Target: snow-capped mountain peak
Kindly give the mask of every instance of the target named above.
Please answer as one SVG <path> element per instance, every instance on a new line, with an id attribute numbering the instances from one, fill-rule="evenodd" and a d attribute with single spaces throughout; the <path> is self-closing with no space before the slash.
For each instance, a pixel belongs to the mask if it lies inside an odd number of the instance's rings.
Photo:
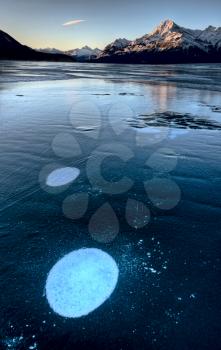
<path id="1" fill-rule="evenodd" d="M 207 31 L 216 31 L 217 29 L 218 28 L 211 25 L 209 26 L 204 30 Z"/>
<path id="2" fill-rule="evenodd" d="M 179 28 L 177 24 L 172 20 L 168 19 L 169 20 L 162 21 L 159 26 L 155 28 L 155 30 L 151 33 L 149 34 L 153 35 L 160 34 L 160 35 L 164 35 L 173 30 L 173 31 Z"/>
<path id="3" fill-rule="evenodd" d="M 128 44 L 129 46 L 130 41 L 124 38 L 121 39 L 122 38 L 117 39 L 111 44 L 109 44 L 119 49 L 121 49 L 127 46 Z"/>
<path id="4" fill-rule="evenodd" d="M 182 46 L 186 48 L 190 47 L 194 45 L 195 38 L 196 35 L 199 35 L 199 31 L 195 31 L 178 26 L 174 21 L 170 20 L 165 20 L 167 21 L 162 22 L 149 34 L 144 35 L 143 37 L 139 38 L 132 42 L 130 49 L 134 51 L 152 50 L 151 49 L 162 51 L 176 48 Z M 195 43 L 198 47 L 201 43 Z"/>
<path id="5" fill-rule="evenodd" d="M 216 46 L 217 44 L 217 47 L 221 47 L 221 27 L 218 27 L 210 26 L 206 28 L 207 29 L 201 31 L 198 38 L 201 40 L 206 42 L 210 44 Z"/>

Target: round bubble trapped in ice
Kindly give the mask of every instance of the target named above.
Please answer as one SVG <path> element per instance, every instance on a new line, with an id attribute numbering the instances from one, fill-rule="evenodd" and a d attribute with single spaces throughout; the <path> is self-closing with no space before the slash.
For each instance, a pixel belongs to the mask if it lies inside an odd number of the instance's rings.
<path id="1" fill-rule="evenodd" d="M 54 187 L 63 186 L 68 184 L 72 182 L 79 176 L 80 172 L 81 171 L 77 168 L 71 167 L 62 167 L 64 168 L 60 168 L 56 169 L 53 171 L 47 176 L 46 183 L 47 186 Z"/>
<path id="2" fill-rule="evenodd" d="M 118 279 L 119 272 L 118 267 L 114 259 L 104 251 L 92 248 L 87 248 L 74 251 L 66 255 L 53 266 L 48 275 L 46 283 L 46 296 L 50 306 L 56 313 L 64 317 L 69 317 L 76 318 L 87 315 L 99 307 L 110 297 L 116 286 Z"/>

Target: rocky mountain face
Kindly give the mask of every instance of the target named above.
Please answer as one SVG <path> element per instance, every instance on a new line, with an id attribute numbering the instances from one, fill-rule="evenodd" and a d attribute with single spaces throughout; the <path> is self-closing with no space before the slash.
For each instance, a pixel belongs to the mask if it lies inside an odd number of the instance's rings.
<path id="1" fill-rule="evenodd" d="M 159 25 L 154 31 L 139 38 L 133 41 L 129 41 L 125 39 L 118 39 L 106 46 L 102 53 L 98 57 L 98 62 L 136 63 L 174 63 L 209 62 L 221 62 L 221 27 L 216 28 L 211 26 L 203 30 L 195 30 L 184 28 L 179 26 L 171 20 L 166 20 Z"/>
<path id="2" fill-rule="evenodd" d="M 123 39 L 119 38 L 121 39 L 116 39 L 115 41 L 110 44 L 106 46 L 101 55 L 109 54 L 113 54 L 118 51 L 123 50 L 132 43 L 128 40 L 124 38 Z"/>
<path id="3" fill-rule="evenodd" d="M 34 50 L 27 46 L 25 46 L 21 44 L 9 35 L 6 33 L 0 30 L 0 59 L 26 60 L 47 61 L 73 61 L 73 59 L 69 56 L 62 54 L 56 54 L 41 52 Z"/>

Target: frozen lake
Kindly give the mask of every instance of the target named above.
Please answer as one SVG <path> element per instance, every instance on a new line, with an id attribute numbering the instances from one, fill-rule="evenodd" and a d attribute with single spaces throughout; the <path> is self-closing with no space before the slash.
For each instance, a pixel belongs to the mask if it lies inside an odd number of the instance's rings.
<path id="1" fill-rule="evenodd" d="M 219 350 L 221 346 L 220 334 L 221 330 L 220 317 L 221 300 L 220 296 L 221 202 L 221 65 L 174 65 L 162 66 L 13 62 L 0 62 L 0 145 L 1 177 L 0 181 L 1 275 L 2 304 L 1 331 L 3 349 L 95 349 L 122 349 Z M 88 315 L 74 319 L 61 317 L 50 308 L 45 295 L 45 284 L 49 271 L 66 254 L 81 248 L 96 248 L 106 252 L 113 258 L 119 269 L 118 283 L 110 297 L 99 307 Z"/>

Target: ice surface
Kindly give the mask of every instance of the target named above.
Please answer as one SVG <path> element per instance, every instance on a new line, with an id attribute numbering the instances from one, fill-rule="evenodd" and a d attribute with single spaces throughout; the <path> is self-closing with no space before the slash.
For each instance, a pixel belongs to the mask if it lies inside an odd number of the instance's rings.
<path id="1" fill-rule="evenodd" d="M 113 339 L 119 339 L 118 348 L 124 348 L 124 340 L 133 338 L 139 350 L 143 347 L 153 348 L 153 341 L 157 339 L 156 348 L 171 348 L 171 338 L 173 348 L 188 347 L 190 343 L 202 348 L 214 349 L 214 344 L 220 345 L 221 324 L 218 320 L 217 305 L 221 303 L 219 286 L 220 280 L 220 251 L 217 247 L 220 241 L 221 198 L 220 172 L 221 129 L 199 128 L 177 128 L 182 124 L 172 115 L 167 127 L 166 116 L 156 120 L 156 127 L 133 128 L 127 122 L 128 130 L 117 136 L 110 122 L 110 107 L 121 102 L 132 108 L 137 116 L 169 111 L 193 116 L 193 120 L 187 119 L 187 123 L 194 125 L 196 117 L 219 122 L 221 113 L 212 111 L 213 106 L 220 107 L 221 75 L 221 65 L 182 65 L 160 66 L 100 65 L 23 62 L 8 62 L 8 71 L 1 72 L 0 81 L 19 80 L 19 83 L 1 83 L 1 100 L 0 104 L 1 124 L 0 142 L 1 148 L 1 212 L 2 270 L 5 276 L 1 280 L 1 290 L 7 290 L 5 301 L 2 305 L 2 322 L 3 348 L 27 349 L 37 341 L 38 349 L 54 349 L 65 343 L 66 349 L 93 348 L 101 346 L 112 349 Z M 91 245 L 105 250 L 100 243 L 94 241 L 88 231 L 88 221 L 101 205 L 108 201 L 120 221 L 120 233 L 113 242 L 106 245 L 109 254 L 118 259 L 121 278 L 111 298 L 86 318 L 64 320 L 50 308 L 46 298 L 42 303 L 42 292 L 38 292 L 35 287 L 46 283 L 47 275 L 54 264 L 69 251 Z M 86 176 L 86 164 L 92 153 L 104 144 L 118 143 L 131 148 L 135 157 L 126 164 L 113 156 L 113 150 L 110 146 L 100 154 L 108 157 L 102 166 L 102 175 L 109 181 L 117 181 L 125 176 L 134 181 L 134 188 L 121 195 L 106 195 L 97 187 L 90 188 Z M 96 102 L 101 111 L 102 123 L 101 138 L 90 140 L 88 132 L 75 132 L 69 118 L 69 111 L 79 100 Z M 68 166 L 80 168 L 81 174 L 63 194 L 51 195 L 42 191 L 38 179 L 39 171 L 46 166 L 41 176 L 43 184 L 53 170 Z M 182 193 L 180 205 L 168 212 L 157 209 L 159 205 L 167 203 L 166 193 L 159 198 L 156 183 L 149 195 L 144 190 L 143 181 L 159 178 L 172 179 L 180 188 Z M 129 227 L 125 217 L 126 202 L 129 198 L 143 202 L 151 211 L 151 224 L 137 231 Z M 89 208 L 84 219 L 74 222 L 63 217 L 62 204 L 64 198 L 86 192 L 89 198 Z M 81 155 L 63 159 L 50 148 L 52 142 L 59 133 L 70 133 L 78 141 L 82 151 Z M 179 161 L 172 173 L 161 173 L 145 165 L 148 158 L 163 148 L 172 149 Z M 40 79 L 23 77 L 22 71 L 35 73 L 39 71 L 45 81 L 22 83 L 23 79 Z M 67 78 L 71 69 L 74 74 L 94 77 L 94 79 L 81 79 L 50 81 L 55 78 Z M 47 187 L 46 191 L 57 194 L 66 187 Z M 127 114 L 120 119 L 115 118 L 116 128 L 127 119 Z M 144 148 L 135 143 L 135 136 L 143 140 Z M 14 342 L 21 334 L 25 337 L 20 343 Z M 160 127 L 157 123 L 165 121 L 166 126 Z M 183 298 L 181 302 L 177 301 L 178 295 Z M 125 332 L 122 337 L 122 323 Z M 213 281 L 213 289 L 208 281 Z"/>

